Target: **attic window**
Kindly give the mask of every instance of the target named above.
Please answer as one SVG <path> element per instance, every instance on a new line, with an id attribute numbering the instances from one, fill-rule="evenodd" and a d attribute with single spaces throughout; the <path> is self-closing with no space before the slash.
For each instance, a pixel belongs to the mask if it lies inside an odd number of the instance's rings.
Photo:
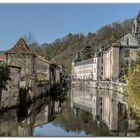
<path id="1" fill-rule="evenodd" d="M 129 45 L 129 38 L 126 38 L 126 45 Z"/>

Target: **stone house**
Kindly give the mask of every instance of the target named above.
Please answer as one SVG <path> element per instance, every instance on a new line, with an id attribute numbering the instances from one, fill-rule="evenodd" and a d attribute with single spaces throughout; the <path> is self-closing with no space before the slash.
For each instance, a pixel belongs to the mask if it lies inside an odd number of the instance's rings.
<path id="1" fill-rule="evenodd" d="M 32 79 L 30 78 L 34 77 L 35 71 L 35 56 L 32 51 L 31 51 L 23 38 L 20 38 L 19 40 L 14 47 L 9 50 L 5 53 L 6 57 L 6 60 L 9 66 L 10 65 L 21 67 L 21 81 L 26 81 L 28 79 Z"/>
<path id="2" fill-rule="evenodd" d="M 50 83 L 51 82 L 53 83 L 60 80 L 60 78 L 59 73 L 60 75 L 59 69 L 60 71 L 58 64 L 55 63 L 48 60 L 44 57 L 37 55 L 34 53 L 33 52 L 26 43 L 24 39 L 22 38 L 20 38 L 14 47 L 6 52 L 5 54 L 6 56 L 6 60 L 9 66 L 10 65 L 21 67 L 21 86 L 25 86 L 28 87 L 32 86 L 33 82 L 36 81 L 40 82 L 40 81 L 44 82 L 45 81 Z"/>
<path id="3" fill-rule="evenodd" d="M 103 78 L 104 80 L 108 79 L 114 81 L 118 80 L 119 79 L 126 74 L 126 73 L 125 69 L 130 67 L 131 63 L 136 60 L 136 56 L 137 52 L 140 47 L 139 39 L 140 35 L 140 15 L 139 13 L 134 22 L 132 26 L 132 33 L 129 33 L 125 35 L 118 40 L 113 43 L 105 49 L 103 57 L 104 62 L 103 71 Z"/>

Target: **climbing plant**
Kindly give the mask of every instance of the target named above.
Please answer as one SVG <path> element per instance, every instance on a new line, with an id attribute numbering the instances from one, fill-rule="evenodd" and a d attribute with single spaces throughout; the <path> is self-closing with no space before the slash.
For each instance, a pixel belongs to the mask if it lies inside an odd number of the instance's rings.
<path id="1" fill-rule="evenodd" d="M 140 119 L 140 54 L 138 51 L 138 56 L 137 60 L 133 66 L 132 68 L 131 66 L 131 71 L 129 73 L 128 79 L 128 83 L 126 89 L 126 93 L 128 94 L 126 94 L 128 98 L 128 102 L 130 105 L 131 106 L 136 110 L 139 110 L 137 111 L 136 112 L 137 115 Z"/>
<path id="2" fill-rule="evenodd" d="M 10 80 L 10 76 L 9 78 L 10 73 L 10 69 L 8 65 L 4 64 L 1 64 L 0 62 L 0 90 L 5 89 L 6 89 L 6 85 L 8 80 Z"/>

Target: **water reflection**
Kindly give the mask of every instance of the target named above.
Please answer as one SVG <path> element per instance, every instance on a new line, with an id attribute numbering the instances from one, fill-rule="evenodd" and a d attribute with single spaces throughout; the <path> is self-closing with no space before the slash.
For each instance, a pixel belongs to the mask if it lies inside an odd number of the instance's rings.
<path id="1" fill-rule="evenodd" d="M 36 102 L 26 106 L 23 106 L 19 108 L 10 109 L 4 112 L 1 112 L 0 115 L 0 136 L 31 136 L 33 135 L 34 127 L 44 124 L 48 122 L 48 109 L 47 98 L 45 97 L 38 99 Z"/>
<path id="2" fill-rule="evenodd" d="M 121 93 L 115 93 L 111 90 L 97 89 L 82 87 L 72 88 L 71 91 L 71 107 L 73 108 L 76 115 L 79 113 L 79 110 L 83 110 L 91 114 L 94 120 L 96 120 L 97 123 L 106 125 L 110 133 L 110 135 L 127 136 L 132 136 L 136 135 L 136 121 L 131 119 L 127 111 L 127 104 L 123 101 L 123 97 Z"/>
<path id="3" fill-rule="evenodd" d="M 128 114 L 126 110 L 127 106 L 123 101 L 122 95 L 114 93 L 112 91 L 82 87 L 81 88 L 75 87 L 77 88 L 71 88 L 71 91 L 68 91 L 67 95 L 66 100 L 52 99 L 51 96 L 42 97 L 38 99 L 32 104 L 28 104 L 19 108 L 11 109 L 0 113 L 0 136 L 111 136 L 134 136 L 139 135 L 136 130 L 135 120 L 130 119 Z"/>
<path id="4" fill-rule="evenodd" d="M 70 100 L 66 100 L 68 101 L 64 104 L 64 109 L 62 113 L 62 115 L 60 115 L 55 119 L 53 123 L 55 126 L 63 128 L 65 131 L 71 133 L 75 132 L 78 136 L 81 136 L 82 132 L 84 132 L 84 134 L 82 136 L 96 136 L 109 135 L 105 127 L 103 126 L 101 126 L 99 127 L 96 121 L 94 121 L 91 114 L 86 111 L 80 109 L 76 111 L 78 111 L 77 115 L 75 114 L 73 109 L 70 106 Z M 76 135 L 72 135 L 70 136 L 74 136 Z"/>

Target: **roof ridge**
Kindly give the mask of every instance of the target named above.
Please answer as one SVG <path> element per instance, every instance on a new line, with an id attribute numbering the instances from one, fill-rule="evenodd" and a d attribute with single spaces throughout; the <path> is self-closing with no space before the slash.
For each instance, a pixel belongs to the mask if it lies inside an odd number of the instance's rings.
<path id="1" fill-rule="evenodd" d="M 14 47 L 7 51 L 6 53 L 24 53 L 24 54 L 28 53 L 32 53 L 32 52 L 26 42 L 23 37 L 21 37 L 14 46 Z"/>

